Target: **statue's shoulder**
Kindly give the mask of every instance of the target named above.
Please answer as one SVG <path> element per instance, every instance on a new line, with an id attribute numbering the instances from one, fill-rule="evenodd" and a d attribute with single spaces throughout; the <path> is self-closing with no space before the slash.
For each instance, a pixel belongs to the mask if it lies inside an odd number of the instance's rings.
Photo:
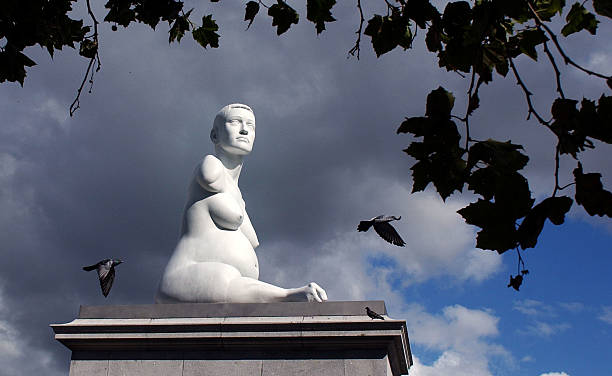
<path id="1" fill-rule="evenodd" d="M 214 169 L 223 168 L 223 164 L 222 163 L 216 156 L 209 154 L 204 157 L 201 163 L 202 167 L 205 168 L 210 168 Z"/>
<path id="2" fill-rule="evenodd" d="M 212 155 L 206 155 L 196 169 L 196 175 L 202 178 L 203 182 L 209 184 L 215 181 L 222 175 L 224 171 L 224 167 L 222 163 L 216 156 Z"/>

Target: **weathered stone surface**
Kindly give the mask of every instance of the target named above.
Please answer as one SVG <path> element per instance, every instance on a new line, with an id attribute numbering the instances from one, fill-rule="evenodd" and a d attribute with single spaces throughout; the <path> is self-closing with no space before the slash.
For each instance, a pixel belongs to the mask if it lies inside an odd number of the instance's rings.
<path id="1" fill-rule="evenodd" d="M 206 361 L 202 360 L 185 360 L 184 365 L 183 376 L 260 376 L 261 374 L 262 360 L 210 360 Z"/>
<path id="2" fill-rule="evenodd" d="M 121 319 L 189 318 L 249 317 L 301 317 L 316 316 L 320 321 L 325 316 L 366 316 L 365 307 L 368 306 L 375 311 L 383 315 L 387 314 L 386 308 L 383 301 L 328 301 L 323 304 L 310 302 L 257 303 L 194 303 L 172 304 L 128 305 L 80 306 L 79 319 L 108 319 L 112 318 Z"/>
<path id="3" fill-rule="evenodd" d="M 388 360 L 386 356 L 382 359 L 346 359 L 344 363 L 345 367 L 344 374 L 347 376 L 349 375 L 354 376 L 374 376 L 387 375 L 388 364 Z M 391 373 L 388 374 L 391 376 Z"/>
<path id="4" fill-rule="evenodd" d="M 117 360 L 109 361 L 109 369 L 108 376 L 182 376 L 183 360 L 143 360 L 135 359 L 133 360 Z"/>
<path id="5" fill-rule="evenodd" d="M 108 376 L 108 370 L 109 360 L 71 360 L 70 367 L 69 375 L 72 376 L 88 375 L 93 376 Z"/>
<path id="6" fill-rule="evenodd" d="M 286 376 L 290 375 L 299 376 L 345 376 L 344 365 L 344 360 L 338 359 L 321 359 L 299 360 L 292 359 L 294 360 L 265 360 L 263 363 L 263 367 L 262 376 Z"/>
<path id="7" fill-rule="evenodd" d="M 69 323 L 52 325 L 56 339 L 72 350 L 71 376 L 97 375 L 149 375 L 272 376 L 316 375 L 363 376 L 385 376 L 406 374 L 412 362 L 405 321 L 388 318 L 384 320 L 373 320 L 356 310 L 366 305 L 373 307 L 375 302 L 344 302 L 347 304 L 330 305 L 324 314 L 316 315 L 305 306 L 306 314 L 289 316 L 277 315 L 283 312 L 295 313 L 296 306 L 271 308 L 272 316 L 233 316 L 211 317 L 210 312 L 219 312 L 219 304 L 210 304 L 216 307 L 196 307 L 198 311 L 209 313 L 208 317 L 179 317 L 181 305 L 188 314 L 194 315 L 194 304 L 175 304 L 172 311 L 148 311 L 141 306 L 121 306 L 119 313 L 103 309 L 86 309 L 81 317 Z M 239 307 L 226 306 L 221 309 L 230 313 L 261 312 L 260 307 L 246 307 L 240 303 Z M 380 302 L 380 312 L 385 312 L 384 303 Z M 324 303 L 313 306 L 325 306 L 331 303 Z M 348 316 L 340 313 L 357 313 Z"/>

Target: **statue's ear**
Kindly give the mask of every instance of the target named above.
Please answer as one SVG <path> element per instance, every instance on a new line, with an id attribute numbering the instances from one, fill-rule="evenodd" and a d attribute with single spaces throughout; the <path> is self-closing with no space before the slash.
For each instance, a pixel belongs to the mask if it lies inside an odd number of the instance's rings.
<path id="1" fill-rule="evenodd" d="M 210 138 L 213 143 L 216 144 L 217 142 L 218 137 L 217 136 L 216 129 L 212 128 L 210 134 Z"/>

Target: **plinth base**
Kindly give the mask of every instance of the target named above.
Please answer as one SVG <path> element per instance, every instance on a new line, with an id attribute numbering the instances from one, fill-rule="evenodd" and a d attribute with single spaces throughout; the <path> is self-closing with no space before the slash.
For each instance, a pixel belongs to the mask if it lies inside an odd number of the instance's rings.
<path id="1" fill-rule="evenodd" d="M 385 316 L 386 310 L 383 301 L 362 302 L 231 304 L 169 304 L 122 306 L 82 306 L 78 318 L 69 323 L 52 325 L 56 339 L 72 350 L 70 376 L 162 375 L 167 376 L 274 376 L 314 375 L 321 376 L 396 376 L 407 373 L 412 362 L 405 321 L 397 320 L 373 320 L 364 314 L 366 305 Z"/>

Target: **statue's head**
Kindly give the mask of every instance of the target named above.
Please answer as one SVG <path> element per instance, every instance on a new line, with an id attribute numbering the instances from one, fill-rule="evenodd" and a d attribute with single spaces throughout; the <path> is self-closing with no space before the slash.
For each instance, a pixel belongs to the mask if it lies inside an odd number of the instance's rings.
<path id="1" fill-rule="evenodd" d="M 246 155 L 251 152 L 255 138 L 255 119 L 253 111 L 249 106 L 242 104 L 231 104 L 222 108 L 215 117 L 210 135 L 212 141 L 216 148 L 221 148 L 224 152 L 234 155 Z"/>

